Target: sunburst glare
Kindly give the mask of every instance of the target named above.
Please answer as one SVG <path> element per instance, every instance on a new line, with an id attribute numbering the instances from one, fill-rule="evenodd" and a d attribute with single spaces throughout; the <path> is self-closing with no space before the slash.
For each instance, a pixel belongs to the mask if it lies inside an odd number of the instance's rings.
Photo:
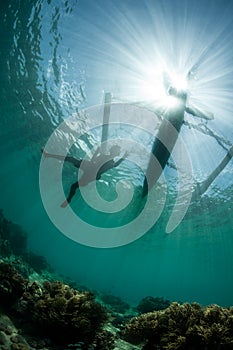
<path id="1" fill-rule="evenodd" d="M 187 1 L 160 1 L 156 2 L 148 0 L 139 2 L 135 6 L 129 1 L 117 5 L 112 1 L 102 1 L 94 5 L 95 11 L 85 12 L 85 16 L 80 23 L 85 33 L 83 40 L 79 41 L 79 51 L 84 59 L 87 78 L 86 90 L 89 104 L 99 103 L 102 99 L 102 91 L 110 91 L 115 101 L 137 102 L 160 111 L 175 107 L 179 101 L 174 94 L 168 93 L 171 87 L 177 91 L 181 91 L 185 94 L 186 120 L 192 124 L 208 124 L 215 133 L 226 140 L 225 145 L 225 150 L 231 145 L 232 133 L 232 118 L 233 104 L 232 100 L 233 86 L 233 51 L 232 46 L 233 24 L 232 16 L 227 15 L 233 11 L 233 5 L 232 1 L 226 1 L 225 5 L 220 7 L 213 1 L 204 1 L 200 4 Z M 223 154 L 218 150 L 219 144 L 214 139 L 214 148 L 208 137 L 204 146 L 205 152 L 199 153 L 199 171 L 204 162 L 206 166 L 206 176 L 219 162 Z M 189 144 L 189 151 L 194 159 L 199 148 L 200 139 L 199 134 Z M 214 164 L 210 160 L 213 156 L 213 152 L 216 156 Z M 211 136 L 212 131 L 208 130 L 204 133 Z M 196 133 L 203 132 L 204 125 Z"/>
<path id="2" fill-rule="evenodd" d="M 145 100 L 149 103 L 154 103 L 164 97 L 166 93 L 162 76 L 163 72 L 169 75 L 172 84 L 188 89 L 188 100 L 193 106 L 203 108 L 212 112 L 216 120 L 227 125 L 231 121 L 232 103 L 230 96 L 233 89 L 233 68 L 231 63 L 233 59 L 233 53 L 231 39 L 233 31 L 232 18 L 226 15 L 231 12 L 233 6 L 231 2 L 227 2 L 224 8 L 219 11 L 218 6 L 211 2 L 205 1 L 200 9 L 197 4 L 186 1 L 167 1 L 156 2 L 152 1 L 137 3 L 137 6 L 117 5 L 110 1 L 109 3 L 104 2 L 105 6 L 96 6 L 96 18 L 102 17 L 102 21 L 93 22 L 93 18 L 85 18 L 85 30 L 91 31 L 95 39 L 92 43 L 91 49 L 84 40 L 80 48 L 86 59 L 85 53 L 92 58 L 86 66 L 92 76 L 97 76 L 93 89 L 110 90 L 116 98 L 137 101 Z M 203 13 L 203 6 L 205 10 L 205 17 Z"/>

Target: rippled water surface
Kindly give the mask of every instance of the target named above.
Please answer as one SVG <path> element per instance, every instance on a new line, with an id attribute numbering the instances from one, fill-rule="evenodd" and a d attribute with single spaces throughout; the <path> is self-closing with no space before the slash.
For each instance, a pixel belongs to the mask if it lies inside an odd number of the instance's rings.
<path id="1" fill-rule="evenodd" d="M 196 197 L 189 203 L 188 195 L 215 170 L 232 146 L 233 138 L 232 118 L 233 114 L 233 1 L 131 0 L 15 1 L 1 1 L 0 77 L 1 103 L 0 134 L 1 138 L 0 205 L 7 218 L 22 225 L 28 233 L 30 249 L 46 258 L 56 270 L 91 288 L 112 293 L 134 304 L 145 295 L 162 296 L 175 300 L 232 305 L 233 285 L 233 233 L 232 202 L 233 195 L 232 164 L 230 160 L 202 197 Z M 161 123 L 157 107 L 161 90 L 159 76 L 161 69 L 185 75 L 191 74 L 187 103 L 213 113 L 215 119 L 208 121 L 185 113 L 185 120 L 179 136 L 183 143 L 177 144 L 159 186 L 153 189 L 146 213 L 138 224 L 127 226 L 144 212 L 146 198 L 142 198 L 143 173 L 147 166 L 154 137 Z M 112 103 L 108 139 L 118 142 L 129 157 L 117 167 L 105 173 L 96 185 L 98 192 L 92 187 L 85 189 L 87 196 L 96 207 L 102 202 L 118 200 L 110 213 L 110 205 L 97 211 L 77 192 L 69 208 L 60 208 L 64 194 L 59 188 L 67 194 L 70 186 L 77 178 L 77 170 L 70 164 L 62 164 L 53 159 L 41 159 L 41 148 L 47 145 L 51 153 L 64 154 L 68 151 L 75 157 L 89 156 L 101 142 L 104 94 L 111 91 Z M 166 228 L 179 192 L 183 193 L 179 206 L 174 208 L 179 214 L 184 203 L 188 210 L 180 224 L 168 234 Z M 187 182 L 180 168 L 186 152 L 191 167 L 192 183 Z M 123 205 L 131 192 L 132 197 L 128 206 Z M 44 187 L 41 195 L 39 179 Z M 51 134 L 56 136 L 50 144 Z M 100 229 L 105 228 L 103 237 Z M 121 179 L 122 187 L 117 187 Z"/>

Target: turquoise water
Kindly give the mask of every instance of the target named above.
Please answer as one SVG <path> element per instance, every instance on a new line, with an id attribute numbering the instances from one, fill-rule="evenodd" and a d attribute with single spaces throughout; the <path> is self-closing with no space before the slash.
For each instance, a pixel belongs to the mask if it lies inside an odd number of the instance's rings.
<path id="1" fill-rule="evenodd" d="M 119 180 L 129 180 L 134 190 L 132 201 L 128 207 L 114 214 L 103 212 L 98 213 L 87 205 L 77 192 L 71 205 L 76 215 L 95 227 L 97 246 L 99 235 L 98 227 L 114 228 L 121 227 L 137 217 L 143 209 L 144 201 L 140 198 L 146 157 L 143 151 L 124 141 L 142 143 L 149 155 L 152 139 L 151 133 L 140 128 L 147 130 L 147 121 L 155 105 L 147 98 L 151 93 L 144 78 L 148 75 L 156 79 L 148 68 L 161 62 L 161 56 L 169 64 L 187 72 L 193 66 L 195 88 L 190 88 L 190 100 L 211 110 L 216 118 L 209 122 L 186 115 L 186 121 L 190 124 L 182 127 L 181 135 L 191 160 L 194 182 L 193 186 L 206 179 L 224 157 L 232 144 L 233 135 L 232 122 L 233 63 L 232 34 L 233 30 L 232 1 L 204 1 L 199 4 L 186 1 L 118 1 L 84 1 L 61 1 L 1 2 L 1 44 L 0 48 L 1 72 L 1 108 L 0 128 L 1 140 L 0 205 L 6 217 L 21 225 L 29 233 L 29 249 L 44 256 L 57 271 L 92 289 L 114 294 L 133 304 L 146 295 L 163 296 L 171 300 L 232 305 L 233 286 L 232 275 L 233 258 L 232 177 L 232 160 L 228 164 L 203 196 L 190 205 L 186 215 L 177 228 L 168 234 L 166 228 L 177 194 L 178 172 L 168 165 L 164 173 L 167 184 L 167 199 L 161 214 L 156 222 L 142 236 L 128 244 L 107 248 L 100 248 L 80 243 L 79 238 L 89 235 L 82 226 L 76 227 L 78 234 L 77 241 L 69 239 L 50 219 L 42 201 L 39 184 L 40 164 L 46 164 L 49 187 L 46 193 L 56 214 L 62 217 L 65 228 L 71 225 L 68 212 L 60 208 L 61 199 L 58 194 L 57 161 L 41 159 L 41 149 L 47 142 L 55 129 L 70 116 L 76 113 L 80 133 L 84 132 L 88 116 L 77 113 L 98 104 L 103 104 L 103 91 L 111 91 L 115 101 L 126 100 L 132 104 L 144 100 L 143 109 L 136 128 L 128 125 L 110 126 L 109 137 L 121 141 L 133 156 L 104 175 L 97 186 L 104 199 L 112 200 L 117 197 L 115 186 Z M 81 157 L 100 142 L 101 127 L 75 141 L 71 149 L 72 154 Z M 66 194 L 77 175 L 75 169 L 65 163 L 63 171 L 63 185 Z M 151 206 L 143 224 L 145 225 L 159 208 Z M 58 141 L 56 152 L 64 151 L 63 143 Z M 97 116 L 102 118 L 103 110 L 96 107 Z M 182 158 L 178 148 L 174 159 Z M 91 119 L 90 125 L 97 123 Z M 88 190 L 92 197 L 93 189 Z"/>

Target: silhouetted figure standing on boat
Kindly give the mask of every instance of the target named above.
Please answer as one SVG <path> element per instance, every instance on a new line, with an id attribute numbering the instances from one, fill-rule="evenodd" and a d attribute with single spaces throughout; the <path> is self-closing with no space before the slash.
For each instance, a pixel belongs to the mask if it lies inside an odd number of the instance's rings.
<path id="1" fill-rule="evenodd" d="M 115 161 L 114 158 L 119 156 L 121 152 L 121 147 L 115 145 L 110 148 L 109 154 L 102 153 L 100 148 L 98 148 L 90 160 L 84 159 L 78 159 L 71 156 L 65 156 L 49 153 L 42 149 L 43 155 L 47 158 L 53 158 L 59 160 L 68 162 L 73 164 L 76 168 L 80 168 L 82 163 L 82 167 L 83 173 L 79 180 L 71 185 L 69 194 L 66 201 L 61 204 L 61 207 L 64 208 L 70 203 L 76 191 L 79 187 L 84 186 L 95 180 L 99 180 L 102 174 L 113 168 L 118 166 L 127 156 L 127 152 L 125 152 L 124 156 Z"/>

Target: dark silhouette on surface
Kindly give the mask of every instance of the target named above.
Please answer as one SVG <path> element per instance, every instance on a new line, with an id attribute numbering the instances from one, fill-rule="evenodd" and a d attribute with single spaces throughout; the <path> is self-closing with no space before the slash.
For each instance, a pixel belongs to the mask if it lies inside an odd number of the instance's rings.
<path id="1" fill-rule="evenodd" d="M 61 161 L 65 161 L 73 164 L 76 168 L 80 168 L 82 163 L 82 167 L 83 173 L 79 180 L 71 185 L 69 194 L 66 201 L 61 204 L 61 207 L 64 208 L 70 203 L 76 191 L 79 187 L 88 185 L 92 181 L 100 179 L 102 174 L 113 168 L 117 167 L 126 157 L 128 153 L 125 153 L 123 157 L 115 161 L 114 158 L 120 156 L 121 148 L 116 145 L 110 148 L 109 154 L 103 154 L 100 148 L 98 148 L 90 160 L 84 159 L 78 159 L 74 157 L 70 156 L 65 156 L 49 153 L 42 149 L 43 155 L 47 158 L 53 158 Z"/>
<path id="2" fill-rule="evenodd" d="M 163 171 L 169 159 L 178 137 L 181 128 L 184 120 L 185 109 L 186 107 L 187 93 L 183 91 L 178 91 L 174 88 L 170 87 L 168 95 L 176 97 L 178 102 L 174 108 L 168 109 L 166 113 L 164 114 L 164 118 L 159 128 L 158 133 L 155 138 L 152 146 L 151 155 L 144 180 L 142 196 L 145 197 L 153 186 L 157 182 Z M 155 166 L 153 158 L 155 158 L 158 160 L 159 166 Z"/>

